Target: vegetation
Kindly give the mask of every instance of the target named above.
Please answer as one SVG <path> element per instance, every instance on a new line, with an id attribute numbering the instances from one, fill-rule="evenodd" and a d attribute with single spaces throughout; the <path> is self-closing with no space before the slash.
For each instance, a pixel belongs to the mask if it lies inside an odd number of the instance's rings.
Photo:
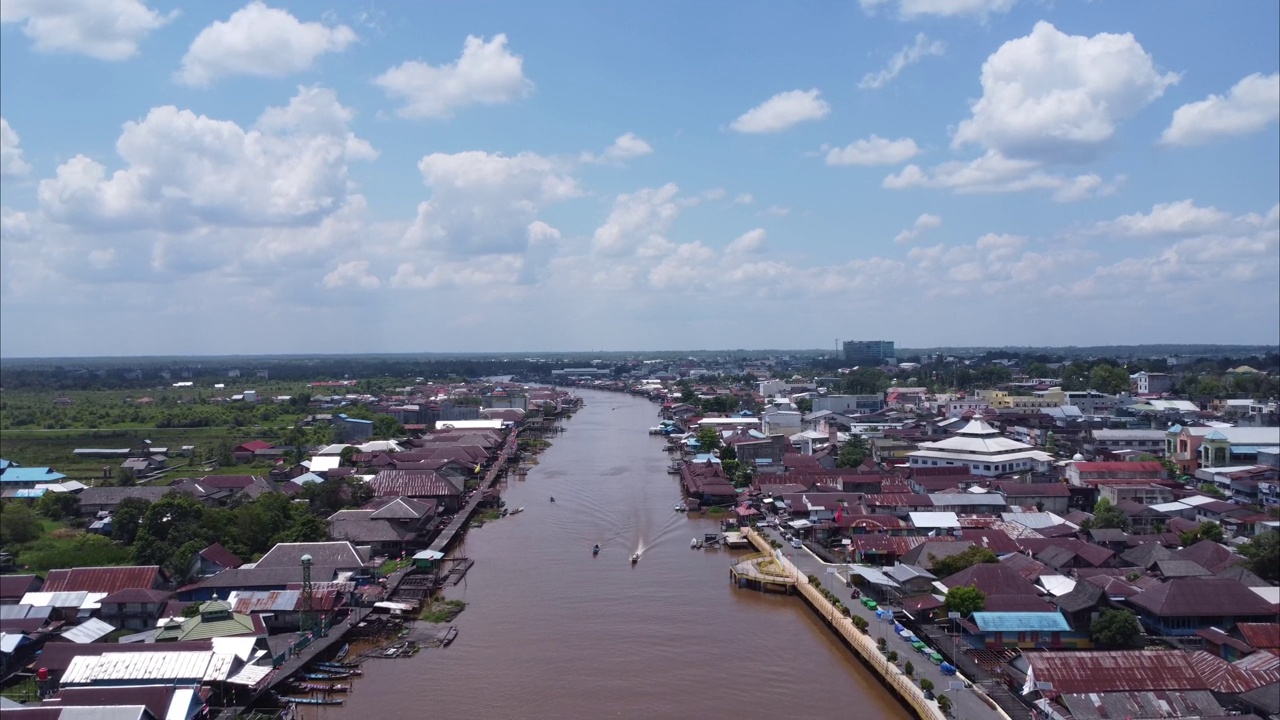
<path id="1" fill-rule="evenodd" d="M 433 623 L 442 623 L 449 622 L 464 610 L 467 603 L 461 600 L 450 600 L 434 599 L 424 607 L 419 617 L 422 621 Z"/>
<path id="2" fill-rule="evenodd" d="M 929 693 L 934 689 L 935 685 L 930 679 L 926 678 L 922 678 L 919 682 L 920 687 L 924 692 Z"/>
<path id="3" fill-rule="evenodd" d="M 1248 568 L 1260 577 L 1272 583 L 1280 582 L 1280 531 L 1273 530 L 1259 535 L 1241 547 L 1240 551 L 1248 560 Z"/>
<path id="4" fill-rule="evenodd" d="M 1199 491 L 1204 493 L 1219 500 L 1226 500 L 1228 495 L 1214 483 L 1207 482 L 1205 483 L 1201 483 L 1196 487 Z"/>
<path id="5" fill-rule="evenodd" d="M 893 663 L 897 663 L 899 656 L 896 650 L 890 650 L 886 656 L 889 662 Z"/>
<path id="6" fill-rule="evenodd" d="M 1202 521 L 1195 530 L 1180 534 L 1180 541 L 1183 546 L 1189 546 L 1205 539 L 1220 543 L 1224 538 L 1224 533 L 1221 526 L 1217 523 L 1212 521 Z"/>
<path id="7" fill-rule="evenodd" d="M 694 436 L 697 441 L 701 452 L 713 452 L 721 447 L 721 438 L 719 430 L 711 426 L 701 426 Z"/>
<path id="8" fill-rule="evenodd" d="M 912 661 L 908 660 L 904 665 L 903 669 L 905 674 L 909 677 L 914 676 L 914 666 Z"/>
<path id="9" fill-rule="evenodd" d="M 861 435 L 855 434 L 841 446 L 836 462 L 836 466 L 842 468 L 855 468 L 862 465 L 868 453 L 868 449 L 864 439 Z"/>
<path id="10" fill-rule="evenodd" d="M 1106 609 L 1092 623 L 1090 627 L 1090 637 L 1096 646 L 1103 649 L 1128 649 L 1138 647 L 1141 634 L 1141 628 L 1135 615 L 1127 610 Z"/>
<path id="11" fill-rule="evenodd" d="M 985 547 L 974 545 L 958 554 L 940 558 L 930 555 L 933 574 L 940 578 L 945 578 L 977 564 L 998 562 L 999 558 L 995 553 Z"/>
<path id="12" fill-rule="evenodd" d="M 962 617 L 969 616 L 973 613 L 981 611 L 985 608 L 985 593 L 975 587 L 969 586 L 958 586 L 949 589 L 945 597 L 945 605 L 948 611 L 959 613 Z"/>
<path id="13" fill-rule="evenodd" d="M 1097 501 L 1092 513 L 1093 517 L 1081 523 L 1081 530 L 1109 528 L 1119 529 L 1127 531 L 1130 526 L 1129 518 L 1122 510 L 1103 497 Z"/>
<path id="14" fill-rule="evenodd" d="M 952 703 L 949 697 L 945 695 L 940 695 L 937 700 L 940 712 L 944 715 L 949 715 L 952 708 Z"/>

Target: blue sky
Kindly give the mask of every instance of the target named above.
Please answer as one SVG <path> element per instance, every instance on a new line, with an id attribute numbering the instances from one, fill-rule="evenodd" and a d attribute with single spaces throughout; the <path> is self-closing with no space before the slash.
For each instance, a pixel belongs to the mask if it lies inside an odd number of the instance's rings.
<path id="1" fill-rule="evenodd" d="M 0 350 L 4 356 L 128 354 L 828 347 L 838 339 L 889 338 L 903 346 L 1168 342 L 1280 342 L 1280 67 L 1280 6 L 1273 2 L 1039 2 L 1024 0 L 866 0 L 844 3 L 175 3 L 158 0 L 2 1 L 0 59 L 3 166 L 0 230 Z"/>

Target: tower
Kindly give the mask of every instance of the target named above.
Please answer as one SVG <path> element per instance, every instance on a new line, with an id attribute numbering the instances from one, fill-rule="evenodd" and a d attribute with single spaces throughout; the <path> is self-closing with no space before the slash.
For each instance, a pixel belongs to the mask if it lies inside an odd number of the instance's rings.
<path id="1" fill-rule="evenodd" d="M 313 612 L 314 608 L 314 594 L 311 576 L 312 558 L 309 554 L 304 554 L 300 560 L 303 573 L 302 588 L 302 609 L 300 617 L 300 632 L 304 633 L 310 631 L 314 624 Z"/>

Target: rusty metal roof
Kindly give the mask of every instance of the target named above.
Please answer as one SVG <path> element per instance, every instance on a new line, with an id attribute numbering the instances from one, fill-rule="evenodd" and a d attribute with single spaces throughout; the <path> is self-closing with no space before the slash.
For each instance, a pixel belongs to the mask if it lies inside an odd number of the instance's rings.
<path id="1" fill-rule="evenodd" d="M 41 590 L 45 592 L 70 592 L 83 591 L 88 592 L 111 593 L 130 588 L 152 588 L 159 584 L 160 571 L 158 566 L 95 567 L 51 570 Z"/>
<path id="2" fill-rule="evenodd" d="M 1166 690 L 1206 690 L 1210 687 L 1201 677 L 1188 654 L 1178 651 L 1100 651 L 1023 653 L 1033 670 L 1035 681 L 1051 683 L 1055 692 L 1060 694 Z"/>

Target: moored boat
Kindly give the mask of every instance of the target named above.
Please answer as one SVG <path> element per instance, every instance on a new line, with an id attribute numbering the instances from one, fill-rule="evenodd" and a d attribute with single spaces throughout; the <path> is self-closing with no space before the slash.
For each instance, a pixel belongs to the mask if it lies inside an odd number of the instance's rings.
<path id="1" fill-rule="evenodd" d="M 304 673 L 301 677 L 307 680 L 319 681 L 345 679 L 359 674 L 359 671 L 348 670 L 346 671 L 340 671 L 318 672 Z"/>
<path id="2" fill-rule="evenodd" d="M 294 704 L 315 705 L 339 705 L 344 702 L 342 698 L 320 697 L 280 697 L 281 701 Z"/>
<path id="3" fill-rule="evenodd" d="M 522 506 L 515 509 L 511 510 L 509 514 L 513 515 L 516 514 L 523 512 L 525 508 Z"/>
<path id="4" fill-rule="evenodd" d="M 457 627 L 453 625 L 447 632 L 442 641 L 442 645 L 445 647 L 449 646 L 456 638 L 458 631 Z"/>
<path id="5" fill-rule="evenodd" d="M 348 653 L 350 648 L 349 643 L 344 643 L 337 653 L 334 658 L 335 661 L 340 662 L 346 657 Z"/>
<path id="6" fill-rule="evenodd" d="M 296 688 L 301 691 L 310 691 L 326 693 L 341 693 L 348 692 L 350 688 L 350 684 L 342 684 L 336 683 L 330 684 L 313 682 L 295 683 Z"/>

